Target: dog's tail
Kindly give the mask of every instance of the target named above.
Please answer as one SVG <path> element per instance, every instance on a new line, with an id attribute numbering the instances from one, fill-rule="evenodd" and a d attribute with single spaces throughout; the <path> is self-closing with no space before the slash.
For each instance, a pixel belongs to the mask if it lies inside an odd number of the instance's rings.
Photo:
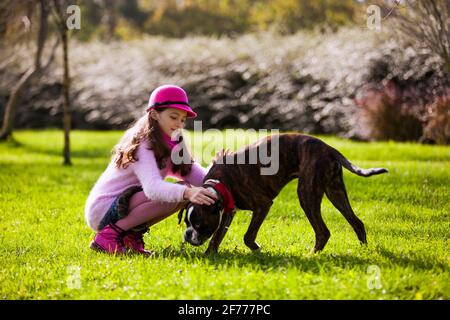
<path id="1" fill-rule="evenodd" d="M 336 149 L 332 148 L 335 159 L 344 167 L 348 170 L 360 176 L 367 177 L 374 175 L 376 175 L 389 172 L 388 171 L 388 170 L 384 168 L 377 168 L 363 169 L 353 164 L 347 159 L 338 151 Z"/>

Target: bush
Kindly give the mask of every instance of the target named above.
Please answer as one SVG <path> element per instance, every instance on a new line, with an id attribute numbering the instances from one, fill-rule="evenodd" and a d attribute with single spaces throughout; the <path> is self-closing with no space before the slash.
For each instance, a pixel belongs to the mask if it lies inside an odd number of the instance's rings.
<path id="1" fill-rule="evenodd" d="M 422 140 L 429 141 L 439 144 L 450 144 L 450 88 L 445 95 L 436 98 L 434 102 L 426 106 L 426 111 L 424 133 Z"/>
<path id="2" fill-rule="evenodd" d="M 422 125 L 417 114 L 420 114 L 420 108 L 410 106 L 404 102 L 404 94 L 396 84 L 392 81 L 387 81 L 380 88 L 372 87 L 366 89 L 362 97 L 355 99 L 355 103 L 360 107 L 362 124 L 366 129 L 365 138 L 372 140 L 418 141 L 422 135 Z"/>
<path id="3" fill-rule="evenodd" d="M 127 42 L 114 41 L 109 43 L 94 41 L 83 43 L 75 41 L 71 44 L 72 108 L 73 129 L 124 129 L 141 115 L 151 90 L 160 84 L 175 83 L 185 88 L 198 115 L 197 120 L 203 121 L 203 128 L 277 128 L 281 130 L 296 130 L 312 134 L 337 134 L 354 139 L 367 139 L 369 125 L 362 126 L 357 116 L 359 109 L 353 99 L 360 92 L 373 95 L 363 102 L 372 106 L 365 112 L 374 114 L 369 118 L 382 117 L 377 120 L 379 131 L 372 134 L 378 139 L 417 140 L 422 133 L 426 105 L 431 104 L 437 96 L 442 96 L 445 88 L 450 88 L 449 80 L 443 75 L 441 62 L 425 51 L 406 46 L 382 34 L 352 28 L 326 34 L 304 32 L 289 36 L 281 36 L 269 32 L 249 34 L 235 38 L 193 37 L 178 39 L 159 37 L 146 37 Z M 24 94 L 23 102 L 17 111 L 16 128 L 56 127 L 61 124 L 60 60 L 56 60 L 54 66 Z M 9 47 L 6 55 L 0 54 L 0 61 L 14 55 L 14 63 L 0 65 L 0 117 L 3 111 L 11 86 L 32 62 L 28 47 Z M 384 116 L 377 113 L 380 108 L 384 108 Z M 390 121 L 380 120 L 390 116 Z M 192 123 L 186 128 L 192 130 Z M 398 138 L 397 131 L 402 131 Z"/>
<path id="4" fill-rule="evenodd" d="M 419 141 L 423 143 L 450 144 L 450 89 L 444 90 L 444 94 L 435 96 L 430 103 L 424 103 L 419 99 L 413 99 L 421 92 L 413 92 L 415 89 L 401 89 L 393 80 L 383 82 L 381 87 L 370 86 L 364 89 L 362 95 L 355 99 L 355 103 L 360 109 L 361 126 L 365 129 L 364 138 L 370 140 Z"/>

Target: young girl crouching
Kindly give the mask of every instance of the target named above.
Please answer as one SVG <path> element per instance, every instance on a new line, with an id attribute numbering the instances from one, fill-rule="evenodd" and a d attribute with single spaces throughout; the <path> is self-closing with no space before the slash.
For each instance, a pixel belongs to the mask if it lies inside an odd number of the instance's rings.
<path id="1" fill-rule="evenodd" d="M 188 201 L 199 204 L 212 205 L 216 199 L 216 195 L 201 186 L 207 170 L 191 159 L 190 163 L 173 164 L 170 151 L 179 143 L 184 141 L 172 141 L 172 135 L 184 128 L 186 119 L 196 117 L 196 113 L 190 108 L 186 92 L 180 86 L 166 85 L 157 88 L 152 92 L 146 112 L 131 128 L 127 130 L 115 148 L 115 153 L 111 161 L 90 192 L 85 207 L 85 217 L 88 225 L 97 232 L 89 247 L 95 250 L 113 254 L 123 254 L 129 251 L 147 255 L 153 253 L 144 249 L 143 236 L 150 226 L 168 217 L 185 206 Z M 168 182 L 164 180 L 167 175 L 183 180 L 176 183 Z"/>

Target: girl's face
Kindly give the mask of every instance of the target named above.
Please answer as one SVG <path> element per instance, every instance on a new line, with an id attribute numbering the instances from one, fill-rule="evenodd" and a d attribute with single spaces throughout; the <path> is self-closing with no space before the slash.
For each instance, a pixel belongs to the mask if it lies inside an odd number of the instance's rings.
<path id="1" fill-rule="evenodd" d="M 169 108 L 164 108 L 163 112 L 159 112 L 152 110 L 151 116 L 156 120 L 157 120 L 159 125 L 163 131 L 165 133 L 170 136 L 177 130 L 184 129 L 185 123 L 187 117 L 187 113 L 188 112 L 174 108 L 167 107 Z"/>

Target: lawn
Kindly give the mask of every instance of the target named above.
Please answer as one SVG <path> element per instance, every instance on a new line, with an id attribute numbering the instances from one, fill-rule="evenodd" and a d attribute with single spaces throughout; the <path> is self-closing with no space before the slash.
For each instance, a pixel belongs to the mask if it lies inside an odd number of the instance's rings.
<path id="1" fill-rule="evenodd" d="M 355 212 L 365 224 L 368 238 L 368 246 L 360 245 L 354 232 L 341 214 L 325 199 L 322 204 L 323 217 L 331 232 L 331 237 L 324 251 L 318 254 L 309 254 L 314 242 L 314 233 L 299 205 L 296 195 L 296 180 L 289 183 L 277 198 L 257 238 L 263 250 L 253 253 L 243 244 L 243 236 L 250 221 L 250 211 L 238 211 L 217 255 L 203 256 L 206 245 L 198 248 L 187 245 L 182 250 L 181 243 L 182 228 L 178 227 L 176 214 L 154 226 L 145 237 L 147 247 L 158 253 L 149 260 L 139 256 L 115 257 L 91 251 L 88 246 L 94 235 L 84 221 L 84 203 L 91 188 L 108 163 L 111 149 L 122 132 L 73 131 L 72 136 L 73 167 L 61 166 L 62 133 L 55 130 L 16 132 L 14 141 L 0 144 L 0 299 L 450 299 L 449 249 L 450 221 L 450 148 L 402 143 L 359 143 L 333 137 L 320 137 L 361 167 L 387 167 L 389 174 L 367 178 L 358 177 L 345 170 L 345 179 L 351 203 Z M 212 143 L 212 150 L 220 149 L 219 133 L 209 133 L 205 145 L 195 144 L 194 155 L 199 154 L 208 143 Z"/>

